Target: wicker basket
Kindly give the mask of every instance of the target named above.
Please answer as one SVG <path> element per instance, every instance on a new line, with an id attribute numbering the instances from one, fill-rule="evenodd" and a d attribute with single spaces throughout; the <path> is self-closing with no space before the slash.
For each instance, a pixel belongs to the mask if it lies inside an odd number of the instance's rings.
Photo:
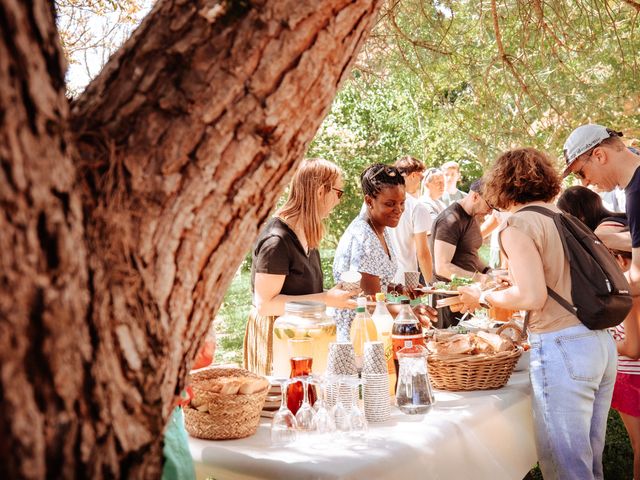
<path id="1" fill-rule="evenodd" d="M 208 439 L 229 439 L 242 438 L 253 435 L 256 431 L 259 424 L 260 415 L 268 391 L 268 387 L 261 391 L 253 394 L 229 394 L 212 393 L 209 389 L 211 385 L 216 383 L 218 379 L 229 376 L 242 377 L 263 378 L 249 371 L 238 368 L 214 368 L 197 371 L 191 375 L 191 387 L 195 395 L 204 400 L 208 406 L 208 412 L 202 412 L 189 405 L 184 407 L 185 427 L 189 434 L 194 437 Z"/>
<path id="2" fill-rule="evenodd" d="M 523 350 L 519 347 L 512 350 L 495 354 L 479 354 L 475 355 L 459 354 L 428 354 L 429 376 L 434 387 L 440 390 L 457 391 L 495 389 L 503 387 L 508 381 Z"/>

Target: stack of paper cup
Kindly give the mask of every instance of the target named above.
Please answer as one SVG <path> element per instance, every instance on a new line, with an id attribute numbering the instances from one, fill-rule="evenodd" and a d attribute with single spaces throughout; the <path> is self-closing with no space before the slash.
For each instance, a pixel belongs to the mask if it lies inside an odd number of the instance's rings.
<path id="1" fill-rule="evenodd" d="M 365 342 L 363 356 L 363 366 L 362 373 L 375 374 L 388 374 L 387 365 L 384 349 L 384 343 L 381 341 L 372 341 L 370 342 Z"/>
<path id="2" fill-rule="evenodd" d="M 370 422 L 383 422 L 389 419 L 390 413 L 389 380 L 383 342 L 366 342 L 364 350 L 364 361 L 362 373 L 365 418 Z"/>
<path id="3" fill-rule="evenodd" d="M 330 408 L 337 402 L 339 393 L 346 408 L 350 408 L 351 402 L 352 389 L 347 385 L 343 385 L 340 381 L 341 376 L 357 378 L 357 372 L 354 347 L 350 342 L 334 342 L 329 344 L 326 374 L 328 378 L 327 387 L 327 403 Z"/>

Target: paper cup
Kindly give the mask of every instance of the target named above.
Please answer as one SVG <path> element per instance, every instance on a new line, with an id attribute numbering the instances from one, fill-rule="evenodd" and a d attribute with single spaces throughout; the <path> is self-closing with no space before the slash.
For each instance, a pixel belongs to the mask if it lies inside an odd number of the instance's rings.
<path id="1" fill-rule="evenodd" d="M 419 285 L 419 281 L 420 273 L 416 271 L 408 271 L 404 272 L 404 282 L 406 287 L 410 289 L 414 289 Z"/>
<path id="2" fill-rule="evenodd" d="M 353 346 L 350 342 L 334 342 L 329 344 L 329 350 L 327 360 L 327 364 L 326 373 L 329 375 L 352 375 L 357 374 L 355 352 Z"/>
<path id="3" fill-rule="evenodd" d="M 356 291 L 361 289 L 361 284 L 360 284 L 362 276 L 359 272 L 350 270 L 343 272 L 340 276 L 340 284 L 343 289 L 350 291 Z"/>

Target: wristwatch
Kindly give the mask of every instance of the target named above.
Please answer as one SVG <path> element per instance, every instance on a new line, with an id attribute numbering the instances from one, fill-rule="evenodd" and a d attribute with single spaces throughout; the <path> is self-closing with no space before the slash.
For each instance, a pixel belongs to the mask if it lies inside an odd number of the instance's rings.
<path id="1" fill-rule="evenodd" d="M 492 307 L 491 306 L 487 298 L 486 298 L 489 293 L 492 293 L 489 291 L 481 291 L 478 301 L 481 306 L 490 307 Z"/>

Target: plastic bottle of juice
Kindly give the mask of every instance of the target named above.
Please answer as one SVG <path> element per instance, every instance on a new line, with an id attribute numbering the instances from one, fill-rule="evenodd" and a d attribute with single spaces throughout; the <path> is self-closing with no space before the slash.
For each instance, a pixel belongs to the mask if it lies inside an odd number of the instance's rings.
<path id="1" fill-rule="evenodd" d="M 393 361 L 393 349 L 391 335 L 393 324 L 393 318 L 386 306 L 384 293 L 376 293 L 376 306 L 372 315 L 372 319 L 376 327 L 378 335 L 378 340 L 383 342 L 389 375 L 390 394 L 394 393 L 396 377 L 395 367 Z"/>
<path id="2" fill-rule="evenodd" d="M 351 341 L 354 346 L 356 361 L 356 367 L 361 371 L 363 363 L 364 347 L 365 342 L 374 341 L 378 340 L 376 327 L 371 317 L 367 311 L 366 306 L 367 301 L 365 297 L 358 297 L 357 302 L 356 315 L 351 325 L 350 334 Z"/>

